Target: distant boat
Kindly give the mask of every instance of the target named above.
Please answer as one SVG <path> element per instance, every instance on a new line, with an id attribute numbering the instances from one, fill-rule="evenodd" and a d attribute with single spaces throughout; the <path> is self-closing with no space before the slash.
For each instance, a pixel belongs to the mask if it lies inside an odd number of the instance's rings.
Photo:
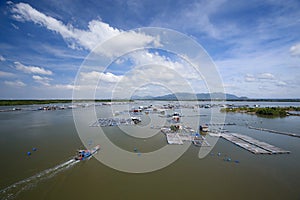
<path id="1" fill-rule="evenodd" d="M 135 123 L 133 124 L 137 124 L 141 122 L 141 118 L 137 117 L 131 117 L 131 120 Z"/>
<path id="2" fill-rule="evenodd" d="M 203 107 L 206 108 L 210 108 L 212 107 L 208 104 L 207 104 Z"/>
<path id="3" fill-rule="evenodd" d="M 61 110 L 63 110 L 67 108 L 63 105 L 58 108 Z"/>
<path id="4" fill-rule="evenodd" d="M 179 122 L 180 121 L 180 117 L 176 115 L 177 116 L 173 116 L 172 119 L 174 122 Z"/>
<path id="5" fill-rule="evenodd" d="M 75 160 L 85 160 L 89 158 L 93 155 L 97 153 L 100 149 L 100 145 L 98 145 L 93 148 L 94 149 L 88 150 L 80 150 L 78 151 L 78 155 L 75 156 Z"/>
<path id="6" fill-rule="evenodd" d="M 200 133 L 207 133 L 208 131 L 208 126 L 206 125 L 200 125 L 199 128 Z"/>
<path id="7" fill-rule="evenodd" d="M 70 105 L 66 108 L 71 109 L 77 108 L 77 106 L 75 105 Z"/>

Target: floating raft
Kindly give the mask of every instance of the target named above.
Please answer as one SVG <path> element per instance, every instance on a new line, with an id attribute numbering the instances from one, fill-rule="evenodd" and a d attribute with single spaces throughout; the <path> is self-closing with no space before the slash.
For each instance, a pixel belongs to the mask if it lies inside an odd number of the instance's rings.
<path id="1" fill-rule="evenodd" d="M 211 146 L 205 139 L 201 138 L 196 138 L 192 140 L 192 143 L 196 146 L 206 147 L 210 147 Z"/>
<path id="2" fill-rule="evenodd" d="M 211 126 L 225 126 L 236 125 L 236 123 L 207 123 L 204 125 Z"/>
<path id="3" fill-rule="evenodd" d="M 179 135 L 179 134 L 170 133 L 166 133 L 167 140 L 168 144 L 183 144 L 183 142 L 180 136 Z"/>
<path id="4" fill-rule="evenodd" d="M 280 148 L 264 142 L 259 141 L 248 136 L 243 135 L 235 133 L 223 133 L 219 135 L 225 139 L 255 154 L 279 154 L 290 153 L 290 151 L 287 151 Z"/>
<path id="5" fill-rule="evenodd" d="M 252 138 L 248 136 L 235 133 L 231 134 L 249 143 L 260 147 L 272 153 L 273 154 L 279 154 L 286 153 L 290 153 L 290 151 L 287 151 L 280 148 L 264 142 L 262 142 L 258 140 Z"/>
<path id="6" fill-rule="evenodd" d="M 129 119 L 113 118 L 99 118 L 98 120 L 90 125 L 90 127 L 100 127 L 98 126 L 103 127 L 113 126 L 128 125 L 132 125 L 135 123 L 131 120 L 133 119 Z"/>
<path id="7" fill-rule="evenodd" d="M 253 129 L 257 130 L 264 131 L 277 134 L 285 135 L 289 136 L 296 137 L 300 138 L 300 135 L 293 133 L 287 132 L 283 132 L 269 129 L 261 128 L 254 127 L 252 126 L 248 126 L 249 129 Z"/>
<path id="8" fill-rule="evenodd" d="M 168 144 L 174 144 L 181 145 L 185 142 L 191 142 L 196 146 L 206 147 L 210 147 L 210 145 L 206 140 L 204 137 L 200 136 L 196 137 L 196 136 L 192 134 L 182 133 L 165 133 L 167 140 Z"/>
<path id="9" fill-rule="evenodd" d="M 192 141 L 193 140 L 193 136 L 190 134 L 180 133 L 178 134 L 182 141 Z"/>

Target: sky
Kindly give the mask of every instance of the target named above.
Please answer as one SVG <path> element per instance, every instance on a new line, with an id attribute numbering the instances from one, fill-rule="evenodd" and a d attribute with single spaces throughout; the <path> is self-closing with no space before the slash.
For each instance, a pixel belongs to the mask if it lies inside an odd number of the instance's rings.
<path id="1" fill-rule="evenodd" d="M 204 75 L 200 76 L 183 57 L 163 50 L 163 43 L 162 38 L 130 31 L 143 27 L 153 27 L 164 28 L 181 33 L 198 43 L 209 56 L 215 65 L 224 87 L 226 93 L 253 98 L 300 98 L 300 1 L 294 0 L 244 0 L 203 0 L 175 1 L 171 0 L 117 1 L 112 0 L 90 1 L 71 0 L 51 1 L 42 0 L 38 1 L 0 1 L 0 99 L 27 99 L 72 98 L 73 91 L 78 89 L 76 82 L 84 83 L 85 89 L 95 89 L 89 85 L 97 85 L 96 98 L 109 98 L 113 95 L 119 98 L 126 94 L 143 96 L 150 95 L 156 96 L 172 92 L 189 92 L 190 87 L 195 93 L 208 92 Z M 112 59 L 113 54 L 120 51 L 126 54 L 114 60 L 109 67 L 90 68 L 85 71 L 81 71 L 83 65 L 88 63 L 87 58 L 91 57 L 91 52 L 99 52 L 99 46 L 121 35 L 125 36 L 116 45 L 122 44 L 123 49 L 117 48 L 104 52 Z M 134 47 L 145 47 L 151 43 L 153 48 L 130 51 Z"/>

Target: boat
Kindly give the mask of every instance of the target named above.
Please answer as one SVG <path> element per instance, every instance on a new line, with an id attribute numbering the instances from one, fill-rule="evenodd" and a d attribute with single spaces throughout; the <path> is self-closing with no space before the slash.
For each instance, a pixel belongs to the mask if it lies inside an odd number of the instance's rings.
<path id="1" fill-rule="evenodd" d="M 206 141 L 205 137 L 202 136 L 198 133 L 195 134 L 197 135 L 193 138 L 192 142 L 195 146 L 202 147 L 210 147 L 210 144 Z"/>
<path id="2" fill-rule="evenodd" d="M 137 117 L 131 117 L 132 122 L 135 124 L 137 124 L 141 122 L 141 118 Z"/>
<path id="3" fill-rule="evenodd" d="M 96 154 L 100 149 L 100 145 L 98 145 L 96 146 L 90 150 L 78 150 L 78 154 L 75 156 L 75 160 L 85 160 L 92 157 L 92 155 Z"/>

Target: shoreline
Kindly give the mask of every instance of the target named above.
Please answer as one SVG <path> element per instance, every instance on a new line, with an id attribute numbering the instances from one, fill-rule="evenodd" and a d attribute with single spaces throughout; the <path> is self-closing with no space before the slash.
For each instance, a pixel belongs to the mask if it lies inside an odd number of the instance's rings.
<path id="1" fill-rule="evenodd" d="M 149 101 L 201 101 L 199 102 L 206 101 L 217 101 L 221 102 L 225 101 L 232 102 L 285 102 L 300 102 L 300 99 L 246 99 L 196 99 L 198 100 L 193 99 L 189 100 L 189 99 L 184 100 L 170 99 L 139 99 L 135 100 L 129 99 L 80 99 L 76 100 L 68 99 L 0 99 L 0 106 L 7 106 L 28 105 L 33 105 L 48 104 L 65 103 L 69 103 L 76 102 L 74 103 L 91 102 L 128 102 Z"/>
<path id="2" fill-rule="evenodd" d="M 8 106 L 27 105 L 35 105 L 50 104 L 69 103 L 76 103 L 95 102 L 132 102 L 132 100 L 119 100 L 101 99 L 92 100 L 90 99 L 82 99 L 78 100 L 66 99 L 45 99 L 41 100 L 37 99 L 25 99 L 21 100 L 0 100 L 0 106 Z"/>

